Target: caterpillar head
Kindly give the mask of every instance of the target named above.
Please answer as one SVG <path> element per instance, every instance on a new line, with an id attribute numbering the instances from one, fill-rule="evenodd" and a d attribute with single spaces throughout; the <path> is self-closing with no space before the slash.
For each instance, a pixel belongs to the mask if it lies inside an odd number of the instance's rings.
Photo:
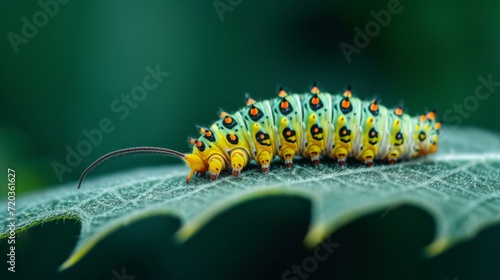
<path id="1" fill-rule="evenodd" d="M 199 155 L 195 154 L 186 154 L 185 158 L 184 159 L 191 170 L 186 180 L 188 184 L 190 180 L 192 175 L 196 172 L 200 172 L 201 173 L 206 171 L 207 167 L 202 159 Z"/>

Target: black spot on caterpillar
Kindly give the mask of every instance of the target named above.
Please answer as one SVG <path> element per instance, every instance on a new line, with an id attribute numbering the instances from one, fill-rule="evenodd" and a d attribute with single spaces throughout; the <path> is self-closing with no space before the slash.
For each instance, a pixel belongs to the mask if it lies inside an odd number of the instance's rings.
<path id="1" fill-rule="evenodd" d="M 241 171 L 251 160 L 255 160 L 265 173 L 269 170 L 271 161 L 278 155 L 290 169 L 294 156 L 308 157 L 314 164 L 319 164 L 320 157 L 329 157 L 335 159 L 343 166 L 347 157 L 351 157 L 363 162 L 368 166 L 372 165 L 374 159 L 386 161 L 392 164 L 399 160 L 415 158 L 436 152 L 441 124 L 435 120 L 435 111 L 415 117 L 411 117 L 403 112 L 401 107 L 390 109 L 378 104 L 377 100 L 363 101 L 353 96 L 350 87 L 342 94 L 334 95 L 321 91 L 315 84 L 309 93 L 288 95 L 283 89 L 279 90 L 278 97 L 258 102 L 248 97 L 246 106 L 233 114 L 223 112 L 220 119 L 208 128 L 200 128 L 200 138 L 189 140 L 193 147 L 192 153 L 186 154 L 162 147 L 136 147 L 114 151 L 99 158 L 81 174 L 78 189 L 87 173 L 104 160 L 120 155 L 134 153 L 158 153 L 182 158 L 191 170 L 186 179 L 188 183 L 194 173 L 203 175 L 209 170 L 212 180 L 216 179 L 221 171 L 231 166 L 233 175 L 238 176 Z M 316 112 L 321 109 L 322 113 Z"/>

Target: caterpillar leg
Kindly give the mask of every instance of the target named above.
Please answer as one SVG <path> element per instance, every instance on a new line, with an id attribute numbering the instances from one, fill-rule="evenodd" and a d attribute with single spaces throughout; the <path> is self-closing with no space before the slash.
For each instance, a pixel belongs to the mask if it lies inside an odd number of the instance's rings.
<path id="1" fill-rule="evenodd" d="M 271 158 L 271 154 L 267 151 L 264 151 L 260 153 L 258 157 L 258 162 L 260 165 L 262 169 L 262 172 L 265 173 L 269 170 Z"/>
<path id="2" fill-rule="evenodd" d="M 336 158 L 340 166 L 345 166 L 345 163 L 348 153 L 347 149 L 344 147 L 339 147 L 339 148 L 335 150 L 333 157 Z"/>
<path id="3" fill-rule="evenodd" d="M 389 164 L 395 164 L 398 159 L 400 156 L 400 154 L 398 150 L 394 150 L 390 152 L 387 156 L 387 160 Z"/>
<path id="4" fill-rule="evenodd" d="M 210 175 L 211 180 L 216 180 L 223 169 L 225 169 L 226 164 L 222 156 L 218 155 L 212 155 L 209 160 L 209 169 L 211 176 Z"/>
<path id="5" fill-rule="evenodd" d="M 318 165 L 321 153 L 321 148 L 316 145 L 311 145 L 307 151 L 307 152 L 311 160 L 311 161 L 314 165 Z"/>
<path id="6" fill-rule="evenodd" d="M 232 172 L 233 176 L 238 176 L 241 172 L 242 169 L 247 165 L 248 161 L 248 156 L 245 151 L 240 150 L 236 150 L 231 153 L 231 158 Z"/>
<path id="7" fill-rule="evenodd" d="M 315 165 L 319 165 L 320 156 L 322 153 L 322 149 L 320 146 L 316 145 L 310 145 L 306 151 L 306 155 L 310 158 L 311 162 Z"/>
<path id="8" fill-rule="evenodd" d="M 369 167 L 371 167 L 373 164 L 374 154 L 373 150 L 369 149 L 366 149 L 361 156 L 361 160 Z"/>
<path id="9" fill-rule="evenodd" d="M 196 171 L 195 170 L 191 170 L 186 179 L 186 181 L 187 185 L 190 181 L 192 176 Z"/>
<path id="10" fill-rule="evenodd" d="M 291 168 L 292 166 L 293 159 L 296 153 L 297 152 L 293 149 L 289 147 L 288 147 L 284 149 L 282 153 L 282 157 L 284 161 L 287 168 Z"/>

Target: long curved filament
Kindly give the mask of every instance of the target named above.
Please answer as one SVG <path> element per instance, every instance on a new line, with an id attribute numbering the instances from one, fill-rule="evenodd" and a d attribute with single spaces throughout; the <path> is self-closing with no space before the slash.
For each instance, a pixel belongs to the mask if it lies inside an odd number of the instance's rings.
<path id="1" fill-rule="evenodd" d="M 78 184 L 78 190 L 80 187 L 82 182 L 86 175 L 98 165 L 103 162 L 109 159 L 113 158 L 117 156 L 130 154 L 141 153 L 147 153 L 160 154 L 179 157 L 184 159 L 186 156 L 185 154 L 177 151 L 165 148 L 159 147 L 130 147 L 132 148 L 127 148 L 114 151 L 106 154 L 102 156 L 95 161 L 85 169 L 80 178 Z"/>

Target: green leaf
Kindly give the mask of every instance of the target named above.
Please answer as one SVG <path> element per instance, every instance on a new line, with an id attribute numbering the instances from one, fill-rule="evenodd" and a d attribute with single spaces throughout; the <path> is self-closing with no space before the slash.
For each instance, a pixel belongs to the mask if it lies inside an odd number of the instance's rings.
<path id="1" fill-rule="evenodd" d="M 315 168 L 306 163 L 296 164 L 290 171 L 277 163 L 269 174 L 262 174 L 255 168 L 250 168 L 238 178 L 227 176 L 216 182 L 196 177 L 188 186 L 184 181 L 188 171 L 185 167 L 148 168 L 101 177 L 87 179 L 80 190 L 76 190 L 76 183 L 71 183 L 43 192 L 36 193 L 17 199 L 17 230 L 25 230 L 38 224 L 55 219 L 79 219 L 82 225 L 80 237 L 72 254 L 60 268 L 64 269 L 74 264 L 97 243 L 112 232 L 123 226 L 146 217 L 161 215 L 177 218 L 184 223 L 176 235 L 177 241 L 184 242 L 194 235 L 205 225 L 227 209 L 259 197 L 291 195 L 303 197 L 312 201 L 312 222 L 305 239 L 305 245 L 315 246 L 337 229 L 355 219 L 372 212 L 405 204 L 417 206 L 429 212 L 436 221 L 437 231 L 433 242 L 425 251 L 430 255 L 438 254 L 457 242 L 472 237 L 482 229 L 500 220 L 500 138 L 496 135 L 477 129 L 452 130 L 442 132 L 438 154 L 425 158 L 392 165 L 379 164 L 371 168 L 354 163 L 342 168 L 330 162 L 326 162 Z M 0 225 L 0 237 L 6 237 L 8 233 L 7 223 Z M 7 211 L 0 211 L 0 219 L 6 221 Z M 0 209 L 7 209 L 6 203 L 2 203 Z"/>

